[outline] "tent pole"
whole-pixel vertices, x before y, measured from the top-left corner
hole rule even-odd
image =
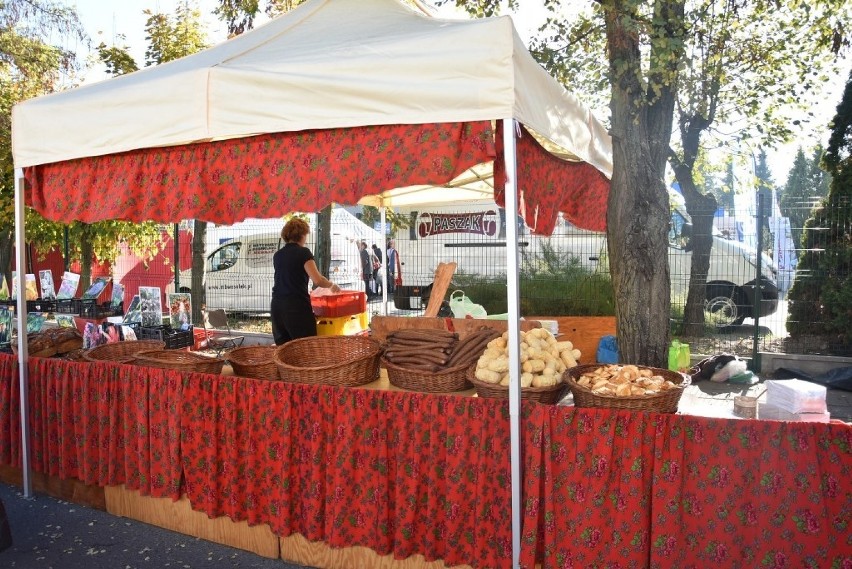
[[[386,224],[386,207],[382,204],[379,208],[380,216],[380,229],[381,239],[380,248],[382,252],[382,265],[379,270],[379,275],[383,282],[382,291],[382,315],[387,317],[387,301],[388,303],[387,289],[388,285],[387,280],[387,264],[388,260],[387,253],[387,238],[385,230]]]
[[[30,468],[30,444],[28,390],[28,349],[26,324],[27,320],[25,276],[26,268],[25,216],[24,181],[23,170],[16,167],[14,176],[15,190],[15,208],[17,287],[17,331],[19,374],[20,411],[21,431],[22,489],[25,497],[29,498],[33,496]]]
[[[506,174],[505,195],[507,257],[508,348],[510,381],[509,394],[511,448],[512,527],[513,568],[520,568],[521,530],[521,492],[523,485],[520,466],[521,453],[520,410],[521,405],[520,374],[520,347],[518,255],[518,213],[515,123],[514,119],[503,119],[503,130],[504,156]]]

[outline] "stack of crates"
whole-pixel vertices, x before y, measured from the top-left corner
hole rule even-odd
[[[342,291],[338,293],[311,297],[312,308],[317,319],[317,332],[319,336],[336,335],[355,335],[365,332],[368,327],[366,293],[358,291]]]

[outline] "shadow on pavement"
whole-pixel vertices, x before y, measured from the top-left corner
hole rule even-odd
[[[213,568],[278,569],[305,569],[300,566],[287,563],[279,559],[269,559],[248,552],[181,534],[129,519],[115,516],[100,510],[88,508],[42,495],[26,499],[17,487],[0,482],[0,498],[5,506],[12,534],[13,546],[0,553],[0,567],[27,569],[156,569],[163,568],[186,569]]]

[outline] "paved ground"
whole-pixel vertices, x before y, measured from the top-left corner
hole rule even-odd
[[[132,520],[114,516],[100,510],[88,508],[42,495],[29,499],[24,498],[17,487],[0,482],[0,495],[10,521],[13,538],[13,547],[0,553],[0,566],[4,569],[195,569],[226,569],[230,568],[253,569],[300,569],[301,566],[286,563],[279,559],[269,559],[247,552],[195,538]]]

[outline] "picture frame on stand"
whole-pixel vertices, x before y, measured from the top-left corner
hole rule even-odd
[[[141,311],[141,325],[144,327],[158,327],[163,325],[163,314],[161,290],[159,287],[139,287],[139,292]]]

